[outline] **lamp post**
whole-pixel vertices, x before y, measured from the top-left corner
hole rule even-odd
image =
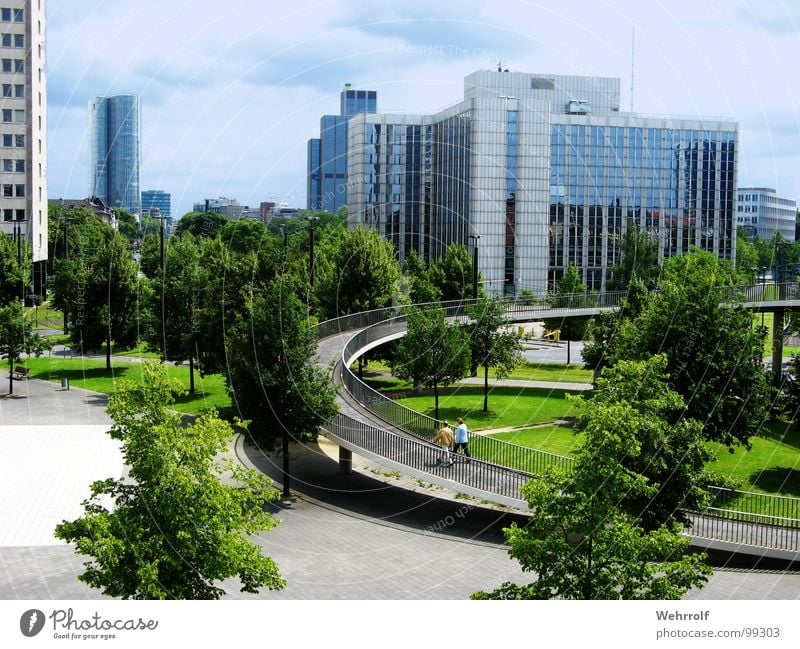
[[[279,226],[283,235],[284,241],[284,264],[288,263],[288,250],[289,246],[288,239],[288,228],[286,223],[283,223]]]
[[[320,221],[319,217],[311,216],[309,218],[308,216],[310,237],[309,252],[310,257],[309,264],[310,262],[309,271],[309,282],[311,287],[313,287],[315,279],[314,256],[314,230],[315,222]]]
[[[478,297],[478,240],[480,239],[480,235],[476,234],[471,234],[467,237],[473,241],[473,300],[477,301]]]

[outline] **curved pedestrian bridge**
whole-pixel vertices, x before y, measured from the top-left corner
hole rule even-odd
[[[353,453],[410,476],[481,499],[520,509],[529,509],[519,490],[523,484],[549,466],[570,467],[573,459],[501,441],[488,436],[470,435],[470,448],[474,457],[469,464],[462,460],[449,467],[439,465],[440,449],[431,442],[439,421],[404,407],[367,386],[351,368],[368,350],[403,336],[406,330],[406,305],[345,316],[319,324],[319,361],[333,366],[334,378],[339,388],[340,414],[323,428],[325,435],[340,446],[340,465],[348,471]],[[747,553],[791,560],[800,560],[800,499],[714,488],[711,506],[705,512],[689,512],[694,523],[691,529],[694,544],[732,551],[750,548]],[[558,302],[532,299],[506,302],[508,322],[527,322],[548,318],[569,318],[590,316],[617,308],[626,293],[606,293],[593,295],[558,296]],[[787,311],[800,310],[800,291],[796,284],[766,286],[725,287],[721,292],[721,301],[735,300],[754,311],[770,311],[781,315]],[[450,320],[467,320],[466,309],[472,301],[439,304]]]

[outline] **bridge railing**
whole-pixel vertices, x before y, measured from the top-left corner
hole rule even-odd
[[[359,448],[407,467],[423,472],[429,472],[437,466],[441,451],[438,447],[424,441],[385,430],[357,420],[343,414],[340,414],[323,427],[332,435]],[[520,488],[531,478],[530,474],[491,464],[474,458],[470,464],[458,462],[443,470],[447,479],[472,488],[517,500],[521,499]]]
[[[359,379],[347,363],[357,352],[376,340],[382,339],[405,330],[406,318],[402,316],[369,327],[359,332],[349,340],[342,350],[342,376],[344,385],[354,398],[371,412],[396,428],[425,440],[431,440],[442,423],[434,418],[404,406],[375,390]],[[489,462],[533,475],[542,473],[547,466],[556,466],[566,469],[572,467],[573,459],[515,444],[494,438],[471,433],[469,437],[471,450],[474,456]],[[446,309],[447,317],[460,317],[464,308],[454,305]]]

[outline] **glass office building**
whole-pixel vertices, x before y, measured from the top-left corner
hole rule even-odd
[[[357,90],[347,83],[340,94],[340,115],[323,115],[320,121],[320,137],[308,140],[307,161],[307,209],[335,212],[347,204],[347,167],[348,123],[351,117],[360,113],[375,113],[377,109],[377,92],[369,90]]]
[[[141,207],[144,213],[148,213],[153,209],[158,209],[161,215],[165,217],[171,217],[171,194],[161,190],[144,190],[141,195]]]
[[[48,256],[48,224],[46,113],[47,106],[45,64],[45,2],[30,0],[2,0],[0,11],[0,85],[2,89],[2,119],[0,123],[0,143],[2,150],[0,165],[0,232],[29,241],[34,265],[33,279],[36,292],[41,294],[46,276],[44,264]]]
[[[730,259],[735,255],[735,205],[737,124],[733,121],[640,116],[619,111],[619,79],[481,71],[466,77],[464,100],[435,115],[363,114],[351,118],[349,130],[348,174],[350,181],[348,210],[351,220],[377,229],[398,248],[401,258],[412,248],[429,261],[441,257],[452,242],[467,246],[479,241],[479,267],[489,292],[513,294],[523,289],[538,291],[554,288],[570,263],[578,267],[585,283],[595,290],[605,289],[619,255],[618,244],[631,221],[658,241],[661,258],[685,252],[693,245]]]
[[[141,214],[140,172],[141,144],[140,136],[141,128],[139,98],[133,94],[108,97],[96,97],[90,100],[88,137],[89,147],[89,196],[101,198],[109,207],[121,207],[134,214]]]

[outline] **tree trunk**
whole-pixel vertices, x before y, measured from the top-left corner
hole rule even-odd
[[[433,386],[434,390],[435,404],[435,418],[438,422],[439,418],[439,405],[438,400],[439,402],[438,389],[438,383],[434,382]]]
[[[489,389],[488,380],[488,365],[484,365],[484,397],[483,412],[488,412],[488,393]]]
[[[592,565],[593,537],[590,535],[588,539],[587,570],[584,578],[583,593],[583,599],[588,601],[593,599],[593,586]]]
[[[9,354],[9,395],[13,395],[13,381],[14,361],[13,356]]]
[[[192,395],[196,394],[195,393],[194,368],[194,359],[193,355],[189,356],[190,380],[190,386],[189,393]]]
[[[107,370],[111,370],[111,339],[110,334],[107,334],[106,345],[107,346],[106,351],[106,366]]]

